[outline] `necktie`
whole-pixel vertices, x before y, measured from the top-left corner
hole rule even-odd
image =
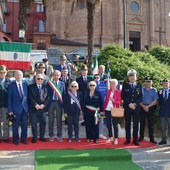
[[[85,76],[84,78],[84,82],[87,82],[87,78]]]
[[[131,83],[131,88],[134,89],[134,85],[135,84]]]
[[[41,86],[39,84],[38,87],[39,94],[41,94]]]
[[[18,84],[19,88],[19,92],[21,99],[23,98],[23,94],[21,86],[21,84]]]
[[[167,100],[168,98],[168,92],[169,91],[165,90],[164,99]]]

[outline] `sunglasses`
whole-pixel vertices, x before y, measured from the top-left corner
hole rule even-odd
[[[95,85],[91,85],[93,84],[89,85],[90,87],[94,86],[95,88]]]
[[[150,80],[146,80],[145,82],[150,83],[151,81]]]
[[[76,88],[78,86],[72,86],[70,87],[75,87]]]
[[[101,77],[94,77],[95,79],[99,79]]]
[[[43,78],[37,78],[37,80],[43,80]]]

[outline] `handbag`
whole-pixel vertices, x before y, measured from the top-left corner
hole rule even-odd
[[[118,108],[112,108],[111,111],[111,116],[114,117],[124,117],[124,108],[120,107]]]

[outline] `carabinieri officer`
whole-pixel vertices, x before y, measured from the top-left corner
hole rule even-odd
[[[126,145],[130,143],[131,137],[131,117],[133,117],[133,143],[138,146],[139,144],[137,140],[138,136],[138,127],[139,121],[140,105],[142,98],[142,88],[141,84],[137,83],[136,82],[136,76],[137,72],[133,69],[132,69],[127,72],[129,82],[125,82],[123,85],[122,92],[122,98],[124,102],[125,116],[125,125],[126,137],[126,141],[123,143],[126,144]]]
[[[144,137],[145,126],[146,120],[146,118],[148,122],[148,126],[150,142],[157,144],[155,143],[157,143],[154,139],[154,114],[156,109],[156,105],[158,101],[158,96],[157,91],[153,86],[152,88],[153,81],[152,83],[152,78],[149,76],[148,75],[145,79],[145,81],[144,85],[145,85],[142,90],[143,97],[142,98],[142,102],[140,103],[141,107],[140,118],[140,138],[138,139],[138,143],[139,142],[143,141]]]

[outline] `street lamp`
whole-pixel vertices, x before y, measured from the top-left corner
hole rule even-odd
[[[126,0],[123,0],[123,32],[124,36],[123,41],[123,47],[126,48]]]

